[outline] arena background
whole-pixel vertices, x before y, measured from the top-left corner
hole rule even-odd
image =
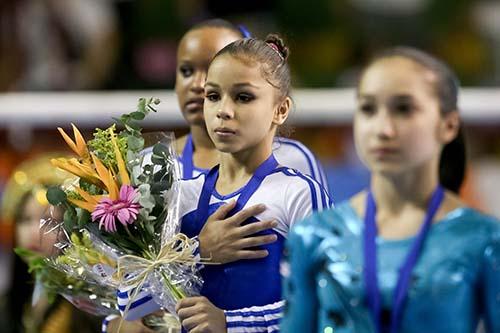
[[[186,132],[172,89],[175,75],[176,42],[190,26],[205,19],[220,17],[245,26],[256,36],[263,37],[269,32],[278,32],[286,38],[291,50],[290,63],[293,74],[295,108],[291,117],[295,130],[292,137],[302,141],[316,153],[326,169],[330,188],[337,203],[366,186],[370,176],[357,158],[352,144],[351,121],[354,104],[353,87],[362,64],[378,50],[395,45],[409,45],[421,48],[444,59],[459,75],[463,87],[460,105],[468,139],[469,165],[467,181],[462,194],[467,203],[500,217],[497,195],[500,184],[500,2],[481,0],[274,0],[231,1],[227,0],[141,0],[68,0],[64,1],[10,0],[0,2],[0,193],[12,171],[20,162],[41,153],[60,149],[64,146],[56,130],[56,126],[69,127],[70,122],[77,124],[88,136],[94,127],[108,124],[111,116],[131,111],[139,97],[159,97],[162,101],[159,113],[146,122],[147,131],[174,130],[178,136]],[[0,221],[1,256],[0,288],[8,266],[11,238],[11,226]]]

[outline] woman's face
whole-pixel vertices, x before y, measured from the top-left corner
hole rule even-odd
[[[395,56],[376,61],[365,71],[358,88],[357,110],[354,119],[354,136],[358,154],[371,171],[391,174],[404,172],[422,166],[430,161],[438,162],[443,145],[451,141],[456,135],[458,128],[458,116],[456,112],[451,112],[445,115],[441,114],[439,101],[435,93],[434,87],[436,80],[435,74],[431,71],[409,59]]]
[[[190,31],[184,36],[179,44],[177,55],[177,70],[175,88],[180,108],[184,117],[189,125],[204,125],[203,113],[204,89],[208,66],[214,55],[226,45],[241,38],[236,32],[223,28],[206,27]]]
[[[40,204],[33,195],[29,195],[25,200],[23,205],[19,208],[21,209],[18,221],[16,221],[16,246],[22,247],[47,256],[53,253],[53,247],[56,241],[56,234],[46,234],[42,236],[40,229],[40,220],[45,217],[45,214],[47,210],[47,206]]]
[[[210,66],[205,87],[204,115],[208,133],[218,150],[229,153],[235,153],[247,150],[262,144],[272,144],[272,140],[276,127],[280,125],[285,121],[288,114],[289,103],[285,101],[279,101],[277,97],[278,91],[263,77],[260,64],[249,61],[243,61],[228,54],[224,54],[216,58]]]

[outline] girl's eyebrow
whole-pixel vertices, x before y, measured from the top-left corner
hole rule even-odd
[[[398,94],[400,95],[396,95],[392,96],[392,99],[400,101],[406,101],[413,100],[413,97],[411,95],[405,94]]]
[[[375,96],[374,95],[366,94],[359,94],[356,96],[360,99],[365,99],[374,100],[375,98]]]
[[[259,89],[259,87],[249,82],[243,82],[241,83],[237,83],[233,84],[233,87],[244,87],[248,86],[252,87],[256,89]],[[220,88],[221,87],[217,84],[213,82],[207,81],[205,84],[205,86],[211,86],[216,88]]]
[[[259,87],[249,82],[243,82],[241,83],[237,83],[232,85],[235,87],[244,87],[249,86],[254,88],[259,89]]]
[[[217,88],[221,87],[217,84],[209,81],[207,81],[206,83],[205,81],[205,86],[211,86]]]

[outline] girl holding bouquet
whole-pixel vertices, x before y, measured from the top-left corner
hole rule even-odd
[[[273,141],[278,128],[286,121],[291,107],[290,90],[290,71],[287,63],[288,49],[279,37],[271,34],[265,41],[251,38],[235,41],[218,52],[210,63],[205,84],[204,116],[207,132],[219,153],[220,165],[193,179],[183,181],[181,185],[181,231],[190,237],[198,236],[207,225],[224,224],[238,226],[245,236],[255,236],[236,240],[241,249],[238,253],[243,256],[255,250],[265,254],[264,258],[249,260],[235,260],[234,256],[220,257],[217,253],[207,252],[201,247],[201,258],[210,258],[221,265],[206,265],[201,272],[204,282],[200,297],[187,298],[178,302],[177,311],[184,328],[190,332],[239,332],[250,327],[254,331],[276,331],[281,313],[281,284],[279,265],[284,243],[291,225],[315,211],[331,207],[331,202],[327,193],[319,183],[295,170],[281,165],[273,154]],[[259,231],[257,222],[271,220],[273,229],[254,235]],[[213,235],[212,242],[225,242],[221,235]],[[272,244],[258,246],[268,240],[275,240]],[[255,207],[256,211],[243,210],[248,207]],[[201,245],[204,239],[200,234]]]
[[[207,131],[203,114],[204,94],[204,86],[207,74],[208,66],[214,55],[226,45],[239,39],[251,37],[244,27],[237,27],[229,22],[219,19],[215,19],[202,22],[191,28],[182,38],[178,46],[177,61],[177,69],[175,89],[181,111],[189,126],[190,130],[189,134],[179,138],[177,142],[177,151],[180,157],[181,166],[183,178],[189,179],[201,173],[205,173],[219,162],[219,154]],[[296,169],[304,174],[309,175],[327,188],[326,179],[322,167],[312,152],[300,142],[289,139],[276,137],[273,143],[273,152],[280,164]]]
[[[357,90],[358,107],[354,119],[354,135],[358,154],[372,172],[371,187],[336,208],[312,216],[292,230],[289,240],[289,275],[284,284],[287,306],[282,332],[394,332],[474,333],[481,317],[487,332],[500,332],[500,225],[497,220],[466,206],[457,195],[463,180],[465,165],[465,151],[458,111],[458,81],[446,65],[424,52],[409,48],[396,48],[385,52],[371,61],[362,74]]]

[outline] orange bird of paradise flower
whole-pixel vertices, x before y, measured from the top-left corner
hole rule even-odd
[[[119,197],[119,190],[121,185],[130,185],[130,177],[127,170],[125,162],[118,146],[113,128],[109,128],[111,136],[111,141],[113,145],[118,170],[119,180],[112,168],[108,169],[95,155],[89,152],[86,142],[80,132],[74,124],[72,124],[75,140],[74,142],[61,128],[57,128],[68,145],[81,159],[81,161],[75,158],[67,159],[63,158],[51,159],[53,165],[69,172],[99,187],[107,192],[107,196],[112,200],[117,200]],[[106,197],[106,195],[92,195],[77,186],[74,190],[81,196],[83,200],[68,198],[71,203],[92,213],[100,200]]]

